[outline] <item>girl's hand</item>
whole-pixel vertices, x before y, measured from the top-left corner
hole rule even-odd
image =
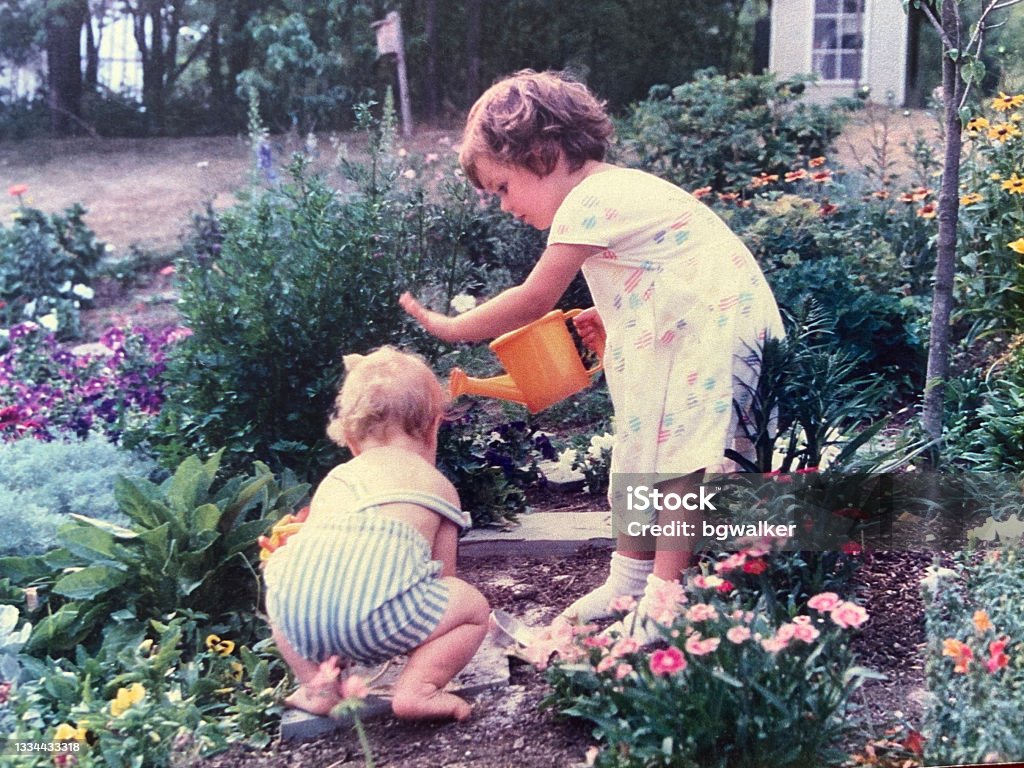
[[[458,341],[450,336],[448,327],[451,319],[446,316],[428,309],[424,306],[408,292],[404,292],[399,299],[399,303],[406,312],[422,325],[427,332],[446,341]]]
[[[595,308],[591,307],[573,318],[574,326],[585,346],[603,360],[606,342],[606,333],[603,321]]]

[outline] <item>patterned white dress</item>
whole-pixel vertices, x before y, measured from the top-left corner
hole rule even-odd
[[[606,249],[586,261],[582,269],[607,332],[604,366],[615,414],[615,442],[612,458],[612,498],[618,494],[614,473],[686,474],[705,467],[710,472],[728,470],[724,450],[735,446],[738,422],[734,399],[744,408],[750,403],[746,386],[756,382],[760,347],[768,334],[778,338],[783,331],[776,303],[762,272],[745,245],[716,214],[689,193],[643,171],[618,168],[590,175],[569,193],[554,217],[547,243],[591,245]]]

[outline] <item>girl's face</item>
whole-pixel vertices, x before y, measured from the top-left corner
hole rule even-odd
[[[501,209],[529,225],[540,230],[549,228],[556,212],[573,185],[563,159],[560,159],[555,169],[547,176],[539,176],[525,167],[501,164],[487,157],[480,157],[476,163],[477,175],[485,191],[498,196],[501,202]]]

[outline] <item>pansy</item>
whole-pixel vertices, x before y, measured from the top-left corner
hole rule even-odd
[[[146,694],[144,686],[140,683],[136,682],[127,687],[123,687],[119,688],[113,701],[111,701],[110,708],[112,716],[119,717],[130,708],[144,699]]]

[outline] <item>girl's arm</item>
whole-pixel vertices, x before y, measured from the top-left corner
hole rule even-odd
[[[454,317],[449,317],[427,309],[407,292],[400,297],[401,306],[430,333],[448,342],[486,340],[523,326],[539,318],[553,308],[588,257],[606,250],[601,247],[585,245],[555,244],[546,248],[535,266],[523,283],[506,290],[473,309]]]
[[[457,547],[458,539],[458,527],[449,520],[443,518],[432,543],[432,559],[441,562],[442,566],[440,574],[441,577],[456,576]]]

